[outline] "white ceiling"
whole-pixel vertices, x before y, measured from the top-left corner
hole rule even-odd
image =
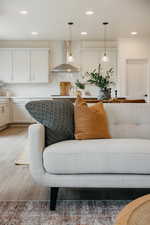
[[[0,0],[0,40],[10,40],[14,39],[21,40],[30,40],[34,39],[41,40],[62,40],[68,38],[68,31],[67,22],[72,21],[75,23],[73,30],[73,39],[103,40],[103,28],[101,24],[104,20],[110,22],[108,40],[115,40],[120,37],[130,37],[131,31],[137,31],[139,37],[150,37],[150,0]],[[92,10],[96,13],[91,16],[86,16],[84,12],[88,10]],[[29,11],[28,15],[20,15],[18,10],[27,10]],[[85,37],[81,37],[80,32],[85,30],[89,34]],[[31,35],[32,31],[36,31],[40,33],[36,38]]]

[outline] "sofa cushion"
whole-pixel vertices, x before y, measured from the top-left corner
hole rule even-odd
[[[108,173],[118,173],[137,174],[150,174],[150,140],[142,139],[95,139],[91,140],[72,140],[60,142],[47,147],[43,154],[43,160],[44,166],[47,172],[54,174],[85,174]]]
[[[75,139],[81,140],[88,139],[96,139],[111,138],[109,132],[107,120],[107,116],[103,107],[103,104],[101,103],[97,103],[90,107],[87,104],[84,99],[83,99],[79,97],[76,100],[74,109],[75,121]]]
[[[51,144],[56,143],[60,141],[71,139],[74,139],[74,107],[71,101],[65,100],[53,101],[55,100],[45,100],[41,101],[33,101],[26,104],[26,108],[33,118],[45,126],[45,145],[47,146]]]
[[[109,128],[112,138],[137,138],[150,139],[150,104],[140,103],[117,103],[108,103],[104,104],[105,111],[106,111],[109,124]]]

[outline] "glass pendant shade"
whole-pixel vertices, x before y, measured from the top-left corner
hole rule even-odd
[[[106,52],[102,58],[103,63],[104,62],[108,62],[109,60],[109,58],[106,54]]]
[[[67,59],[68,63],[70,63],[74,62],[74,59],[72,55],[69,55]]]

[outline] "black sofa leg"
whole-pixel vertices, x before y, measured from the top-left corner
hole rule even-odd
[[[50,190],[50,210],[53,211],[56,209],[57,196],[58,194],[59,188],[57,187],[52,187]]]

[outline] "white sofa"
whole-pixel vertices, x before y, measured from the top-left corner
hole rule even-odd
[[[120,104],[114,103],[110,104],[106,103],[104,106],[108,116],[110,132],[112,136],[112,139],[82,140],[83,141],[73,140],[64,141],[52,145],[45,148],[44,145],[45,136],[44,131],[44,127],[40,124],[31,125],[29,129],[30,162],[30,170],[34,180],[40,184],[51,188],[51,202],[50,209],[55,209],[58,187],[85,187],[89,188],[93,187],[100,188],[104,187],[123,188],[150,188],[150,104],[138,103],[124,103]]]

